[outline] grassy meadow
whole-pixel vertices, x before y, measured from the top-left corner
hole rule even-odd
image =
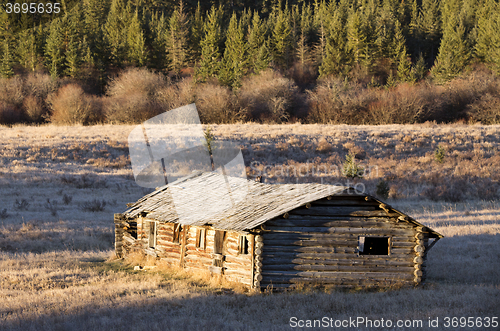
[[[446,330],[444,317],[500,317],[500,125],[440,125],[426,123],[418,125],[344,126],[291,124],[287,125],[234,124],[211,126],[215,139],[231,140],[239,144],[243,152],[249,177],[261,175],[267,183],[302,182],[317,182],[355,185],[380,198],[445,236],[429,251],[426,283],[416,288],[398,288],[364,291],[354,290],[302,289],[293,293],[252,293],[232,284],[210,280],[206,275],[192,275],[179,269],[160,267],[146,271],[134,271],[133,266],[146,261],[120,261],[113,259],[114,230],[113,213],[124,211],[127,204],[152,191],[135,185],[128,155],[127,137],[134,125],[66,126],[0,126],[0,330],[291,330],[290,319],[311,320],[327,317],[339,320],[362,317],[374,320],[422,320],[423,329],[417,325],[393,329],[406,330],[421,329]],[[341,173],[347,153],[355,154],[356,162],[365,169],[365,178],[347,179]],[[428,328],[428,318],[440,320],[437,328]],[[347,330],[382,329],[360,325]],[[387,190],[377,189],[383,180]]]

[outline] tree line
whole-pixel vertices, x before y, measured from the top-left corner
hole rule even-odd
[[[146,67],[178,77],[194,67],[194,76],[201,81],[215,77],[223,85],[238,89],[244,76],[272,67],[285,74],[292,72],[315,78],[333,75],[341,77],[356,73],[379,78],[389,83],[418,81],[429,73],[438,81],[447,81],[459,75],[472,63],[483,63],[500,72],[500,6],[497,0],[345,0],[284,3],[280,1],[262,2],[252,6],[244,2],[229,2],[225,4],[210,4],[157,1],[100,0],[81,0],[57,19],[15,33],[4,12],[0,15],[0,75],[11,78],[16,72],[47,70],[53,78],[66,76],[76,78],[88,75],[98,76],[103,85],[110,73],[125,67]]]

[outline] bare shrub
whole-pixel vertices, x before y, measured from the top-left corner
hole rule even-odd
[[[59,210],[58,203],[57,201],[50,201],[50,200],[48,197],[44,206],[46,209],[50,211],[52,216],[57,216],[58,210]]]
[[[80,208],[82,211],[91,212],[97,212],[104,211],[106,205],[106,201],[105,200],[93,199],[94,200],[87,201],[81,204]]]
[[[22,117],[20,112],[18,108],[17,108],[13,105],[6,102],[0,100],[0,124],[13,124],[20,121]]]
[[[23,89],[23,81],[20,76],[16,76],[11,78],[0,78],[0,102],[4,102],[12,105],[16,107],[21,105],[25,96]]]
[[[167,110],[174,109],[195,102],[195,87],[194,82],[192,78],[184,78],[176,83],[171,84],[161,89],[159,89],[157,93],[158,97],[157,99],[163,108]]]
[[[52,79],[50,75],[43,73],[33,73],[35,74],[30,74],[25,78],[24,89],[26,95],[32,95],[37,97],[43,100],[50,94],[56,91],[59,85],[58,81]]]
[[[214,82],[205,82],[207,83],[202,83],[196,86],[196,104],[200,117],[201,123],[232,123],[244,119],[244,114],[237,109],[235,97],[229,88],[221,86]]]
[[[65,205],[69,205],[72,201],[73,197],[71,195],[65,194],[63,196],[63,202]]]
[[[133,68],[125,71],[116,78],[110,81],[106,94],[110,97],[106,100],[105,107],[106,117],[110,122],[117,123],[139,123],[159,114],[165,110],[159,102],[159,91],[168,86],[168,83],[162,74],[152,72],[146,69],[140,68]]]
[[[16,199],[14,204],[14,208],[18,210],[28,210],[30,204],[29,203],[26,199],[22,199],[20,200]]]
[[[299,90],[293,80],[284,77],[275,71],[270,70],[266,70],[257,75],[250,76],[243,80],[241,88],[237,93],[238,104],[243,109],[247,110],[251,118],[265,122],[281,123],[284,122],[293,116],[299,115],[300,101]]]
[[[107,187],[106,182],[98,178],[98,176],[94,174],[87,173],[79,176],[63,175],[60,179],[62,183],[72,185],[79,189],[94,188],[103,188]]]
[[[9,215],[6,208],[5,208],[1,210],[0,211],[0,217],[1,219],[5,219],[5,218],[9,217]]]
[[[368,90],[363,88],[360,84],[347,82],[338,78],[331,77],[320,81],[320,82],[313,91],[308,91],[309,110],[308,119],[312,123],[353,124],[362,124],[369,122],[368,106],[375,97]]]
[[[27,119],[31,122],[40,122],[44,119],[44,115],[46,115],[46,109],[43,102],[39,97],[32,95],[28,95],[23,102],[23,108]]]
[[[478,100],[467,106],[467,111],[466,109],[467,116],[470,122],[480,122],[486,125],[496,124],[500,124],[500,95],[494,95],[487,93],[482,95]]]
[[[87,125],[97,123],[102,121],[102,110],[100,100],[93,96],[86,95],[81,87],[75,84],[69,84],[59,89],[57,93],[50,95],[48,99],[53,112],[50,119],[52,123],[63,125],[80,124]]]

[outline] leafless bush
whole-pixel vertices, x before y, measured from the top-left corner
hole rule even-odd
[[[62,183],[72,185],[79,189],[94,188],[103,188],[107,187],[106,182],[100,179],[94,174],[84,174],[79,176],[63,175],[60,179]]]
[[[50,75],[42,73],[33,73],[35,74],[30,74],[25,78],[24,89],[26,95],[32,95],[37,97],[43,100],[50,94],[56,91],[59,84],[57,80],[52,79]]]
[[[65,205],[69,205],[72,201],[72,199],[73,197],[67,194],[64,194],[63,197],[63,202]]]
[[[107,90],[107,95],[111,97],[124,97],[129,95],[138,94],[147,97],[154,97],[159,89],[166,87],[168,83],[162,74],[156,73],[143,68],[132,68],[125,71],[115,78],[110,81]]]
[[[166,110],[159,101],[159,91],[168,86],[168,82],[165,79],[162,74],[154,73],[146,69],[133,68],[126,71],[116,78],[111,81],[107,90],[107,95],[110,97],[106,100],[105,107],[107,120],[114,123],[139,123],[161,113]]]
[[[87,201],[81,204],[80,208],[82,211],[91,212],[99,212],[104,210],[106,205],[106,201],[104,200],[92,199],[94,200]]]
[[[58,202],[53,200],[54,201],[50,201],[50,200],[48,197],[47,200],[44,206],[46,209],[50,211],[52,216],[57,216],[57,213],[59,209],[58,206]]]
[[[9,217],[9,215],[6,208],[5,208],[1,210],[0,211],[0,217],[1,219],[5,219],[5,218]]]
[[[12,124],[20,121],[22,117],[20,112],[18,108],[17,108],[13,105],[6,102],[0,100],[0,124]]]
[[[16,199],[14,204],[14,208],[18,210],[28,210],[29,206],[29,202],[25,199],[21,199],[20,201],[17,199]]]
[[[309,110],[308,120],[313,123],[354,124],[363,124],[369,122],[370,116],[368,108],[370,103],[377,99],[375,95],[360,84],[356,83],[349,83],[341,79],[331,77],[321,81],[313,91],[308,91],[308,98],[310,107]]]
[[[49,96],[49,102],[53,111],[50,119],[52,123],[60,124],[64,125],[79,124],[87,125],[97,123],[103,120],[100,100],[96,97],[85,94],[82,88],[75,84],[69,84],[57,90],[58,92]]]
[[[46,112],[43,101],[39,97],[32,95],[28,95],[23,102],[23,108],[28,121],[33,122],[41,122],[43,119]]]
[[[480,122],[486,125],[496,124],[500,124],[500,95],[494,95],[487,93],[480,97],[477,101],[467,106],[467,116],[470,122]]]
[[[262,71],[259,75],[250,76],[243,80],[241,88],[237,93],[238,104],[242,109],[246,109],[252,118],[266,122],[270,122],[279,123],[284,122],[294,115],[297,115],[299,108],[299,90],[295,83],[291,80],[282,76],[277,72],[270,70]]]
[[[164,109],[168,110],[177,108],[182,106],[188,104],[195,102],[195,87],[194,82],[192,78],[184,78],[176,83],[171,84],[158,90],[157,94],[158,96],[158,101]]]
[[[243,113],[239,111],[236,105],[236,101],[234,96],[230,89],[224,86],[220,86],[213,82],[205,82],[207,83],[202,83],[196,86],[195,90],[196,96],[196,104],[200,117],[201,123],[230,123],[244,119]]]
[[[12,105],[17,107],[21,105],[23,101],[25,94],[23,90],[23,81],[20,76],[16,76],[11,78],[0,78],[0,102],[4,102]]]

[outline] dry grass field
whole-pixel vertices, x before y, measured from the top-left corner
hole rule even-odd
[[[266,182],[319,182],[358,185],[374,196],[381,179],[388,184],[388,202],[444,235],[429,253],[427,283],[419,287],[365,291],[355,290],[303,289],[294,293],[249,293],[240,288],[209,281],[205,275],[190,275],[180,270],[160,268],[147,271],[133,271],[134,262],[113,261],[113,213],[124,211],[126,203],[134,201],[150,191],[135,185],[128,157],[127,136],[134,126],[17,126],[0,128],[0,330],[291,330],[290,319],[313,320],[325,317],[340,320],[362,317],[373,320],[392,320],[395,331],[428,329],[428,320],[439,318],[439,326],[433,330],[452,330],[458,327],[445,327],[445,317],[500,317],[500,126],[435,125],[431,124],[396,126],[261,125],[247,124],[213,126],[214,138],[234,141],[241,145],[250,177],[262,174]],[[347,179],[339,173],[348,152],[355,154],[357,162],[365,168],[365,179]],[[384,329],[361,324],[344,328],[353,330]],[[438,159],[434,154],[439,145],[444,149],[444,158]],[[406,327],[394,327],[398,320],[408,323]]]

